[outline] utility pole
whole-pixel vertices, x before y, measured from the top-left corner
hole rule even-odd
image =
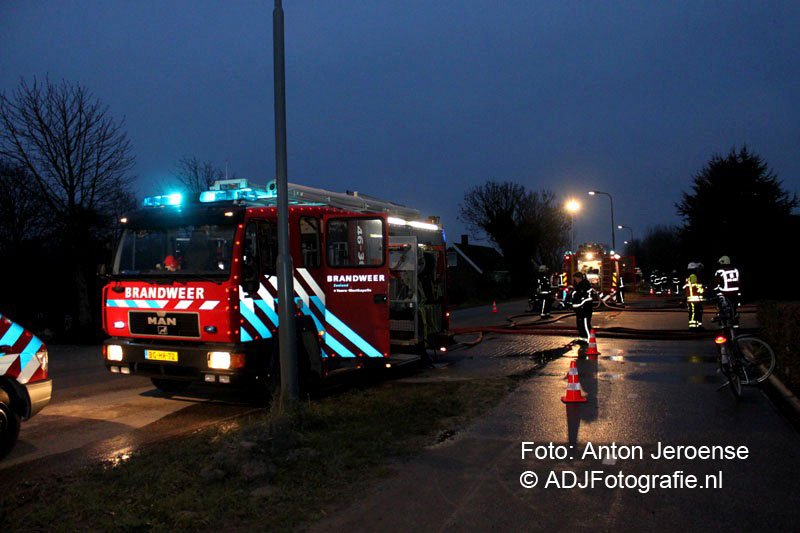
[[[275,0],[273,15],[274,88],[275,144],[276,167],[278,254],[277,258],[279,337],[281,384],[280,406],[285,410],[298,400],[298,365],[297,358],[294,309],[293,268],[289,247],[288,189],[286,133],[285,87],[284,18],[281,0]]]

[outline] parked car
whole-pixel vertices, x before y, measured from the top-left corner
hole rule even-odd
[[[32,333],[8,318],[0,314],[0,460],[9,453],[17,441],[21,420],[28,420],[42,410],[50,402],[52,391],[52,382],[48,374],[48,353],[46,345]]]

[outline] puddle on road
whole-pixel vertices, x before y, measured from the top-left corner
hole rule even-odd
[[[716,356],[712,355],[654,355],[620,355],[600,356],[601,359],[615,362],[650,363],[673,363],[716,364]]]
[[[707,384],[720,385],[720,376],[716,374],[696,374],[685,376],[672,374],[644,372],[629,374],[624,377],[626,380],[668,384]]]

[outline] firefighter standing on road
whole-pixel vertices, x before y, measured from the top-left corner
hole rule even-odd
[[[670,278],[671,286],[674,295],[680,295],[681,293],[680,287],[681,287],[679,274],[678,274],[677,270],[673,270],[671,274],[671,280]]]
[[[536,285],[537,296],[540,301],[541,299],[540,316],[542,318],[549,318],[552,305],[553,293],[552,295],[551,279],[549,275],[547,266],[541,265],[539,268],[539,275],[537,276]]]
[[[734,324],[738,324],[738,308],[740,301],[739,270],[731,264],[731,259],[727,256],[722,256],[718,261],[719,267],[714,276],[715,285],[714,290],[717,294],[725,296],[730,303]]]
[[[684,286],[689,317],[689,329],[702,328],[703,300],[703,286],[698,277],[699,265],[694,262],[690,262],[687,267],[689,273]]]
[[[616,304],[621,305],[625,305],[624,294],[625,287],[624,280],[622,275],[615,271],[612,274],[612,288],[613,300]]]
[[[580,340],[588,343],[589,339],[589,333],[592,328],[591,324],[591,320],[593,308],[593,294],[594,290],[590,283],[582,272],[576,272],[573,276],[574,290],[572,297],[572,306],[576,314],[576,321],[578,333]]]

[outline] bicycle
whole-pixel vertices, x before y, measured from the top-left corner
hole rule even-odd
[[[747,334],[737,334],[738,325],[734,311],[729,300],[723,295],[717,295],[717,306],[718,314],[713,320],[721,324],[721,333],[715,337],[715,342],[718,347],[718,362],[721,372],[729,380],[717,390],[729,386],[735,398],[741,398],[743,385],[757,385],[768,379],[774,370],[776,364],[776,360],[774,352],[767,342],[753,335]]]

